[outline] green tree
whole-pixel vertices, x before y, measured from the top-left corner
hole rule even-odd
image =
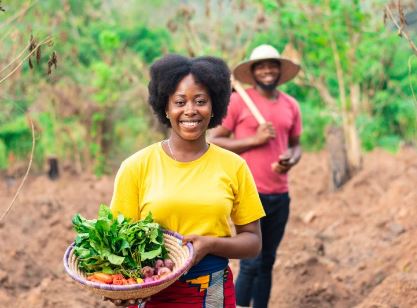
[[[311,0],[290,2],[263,0],[258,2],[264,6],[270,16],[275,16],[276,28],[255,38],[254,45],[260,41],[272,43],[286,55],[301,63],[303,70],[296,81],[300,87],[311,87],[315,93],[304,93],[304,98],[313,99],[307,104],[313,104],[326,112],[328,120],[341,126],[344,134],[349,169],[352,175],[361,168],[361,136],[366,139],[368,149],[377,145],[390,147],[406,136],[410,122],[415,119],[415,113],[409,111],[407,99],[410,91],[403,86],[407,79],[404,73],[404,66],[398,66],[394,64],[409,52],[402,47],[393,49],[393,35],[385,31],[382,19],[376,20],[371,14],[382,11],[382,4],[378,1],[374,1],[367,7],[356,1],[349,2],[332,0],[320,1]],[[374,129],[372,135],[366,128],[372,123]],[[370,139],[374,139],[373,144],[369,143]],[[405,101],[401,100],[408,96]],[[399,92],[403,93],[398,97]]]

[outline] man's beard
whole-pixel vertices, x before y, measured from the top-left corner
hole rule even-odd
[[[269,84],[265,84],[255,79],[256,84],[263,90],[269,92],[275,90],[276,86],[277,87],[279,80],[279,76],[274,82]]]

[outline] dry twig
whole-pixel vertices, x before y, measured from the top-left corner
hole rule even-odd
[[[7,26],[17,19],[24,15],[28,10],[36,4],[37,4],[38,0],[35,1],[31,3],[30,2],[24,6],[23,7],[21,10],[14,15],[9,18],[9,19],[5,21],[0,24],[0,29],[3,27]]]
[[[412,57],[409,57],[408,63],[409,79],[409,85],[413,96],[414,102],[414,103],[417,109],[417,99],[411,79],[412,73],[412,65],[411,63]]]
[[[29,173],[32,163],[34,154],[35,146],[35,136],[34,125],[31,119],[29,117],[30,125],[31,123],[32,139],[32,145],[30,157],[28,166],[25,174],[20,185],[17,190],[11,202],[6,210],[2,215],[0,218],[0,222],[3,220],[11,209],[25,182]]]
[[[29,48],[30,44],[29,44],[27,45],[26,45],[22,51],[11,61],[4,67],[0,70],[0,75],[4,71],[16,61],[21,58],[24,53],[25,53],[28,48]]]
[[[408,42],[414,53],[417,55],[417,47],[413,41],[410,37],[408,32],[406,31],[405,26],[407,25],[403,10],[400,1],[398,1],[399,22],[397,21],[388,5],[385,6],[384,16],[384,20],[385,22],[388,16],[392,21],[398,30],[398,34],[400,37],[404,37]]]
[[[12,71],[8,73],[5,77],[0,80],[0,84],[3,82],[17,71],[18,68],[23,65],[24,62],[32,56],[42,45],[49,44],[52,42],[52,38],[51,37],[47,37],[46,39],[42,41],[38,44],[35,43],[35,47],[33,49],[32,39],[29,45],[29,47],[30,53],[23,58]],[[31,62],[29,60],[29,66],[31,66]],[[56,54],[55,57],[55,62],[56,60]],[[49,62],[48,60],[48,64],[49,66]],[[55,65],[56,67],[56,62]]]

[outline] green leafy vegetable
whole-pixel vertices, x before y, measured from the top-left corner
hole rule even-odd
[[[115,218],[107,206],[100,205],[97,219],[88,220],[79,214],[74,215],[72,221],[74,229],[77,233],[75,241],[74,253],[79,258],[79,266],[81,270],[87,273],[100,272],[111,274],[120,273],[128,277],[139,278],[141,267],[148,266],[152,266],[156,259],[165,259],[167,256],[167,251],[164,244],[162,230],[159,224],[154,222],[150,212],[146,218],[140,221],[134,222],[120,214]]]

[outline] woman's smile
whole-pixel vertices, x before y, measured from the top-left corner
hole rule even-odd
[[[183,126],[185,128],[191,128],[189,129],[195,128],[203,122],[199,120],[183,120],[179,122],[181,126]]]

